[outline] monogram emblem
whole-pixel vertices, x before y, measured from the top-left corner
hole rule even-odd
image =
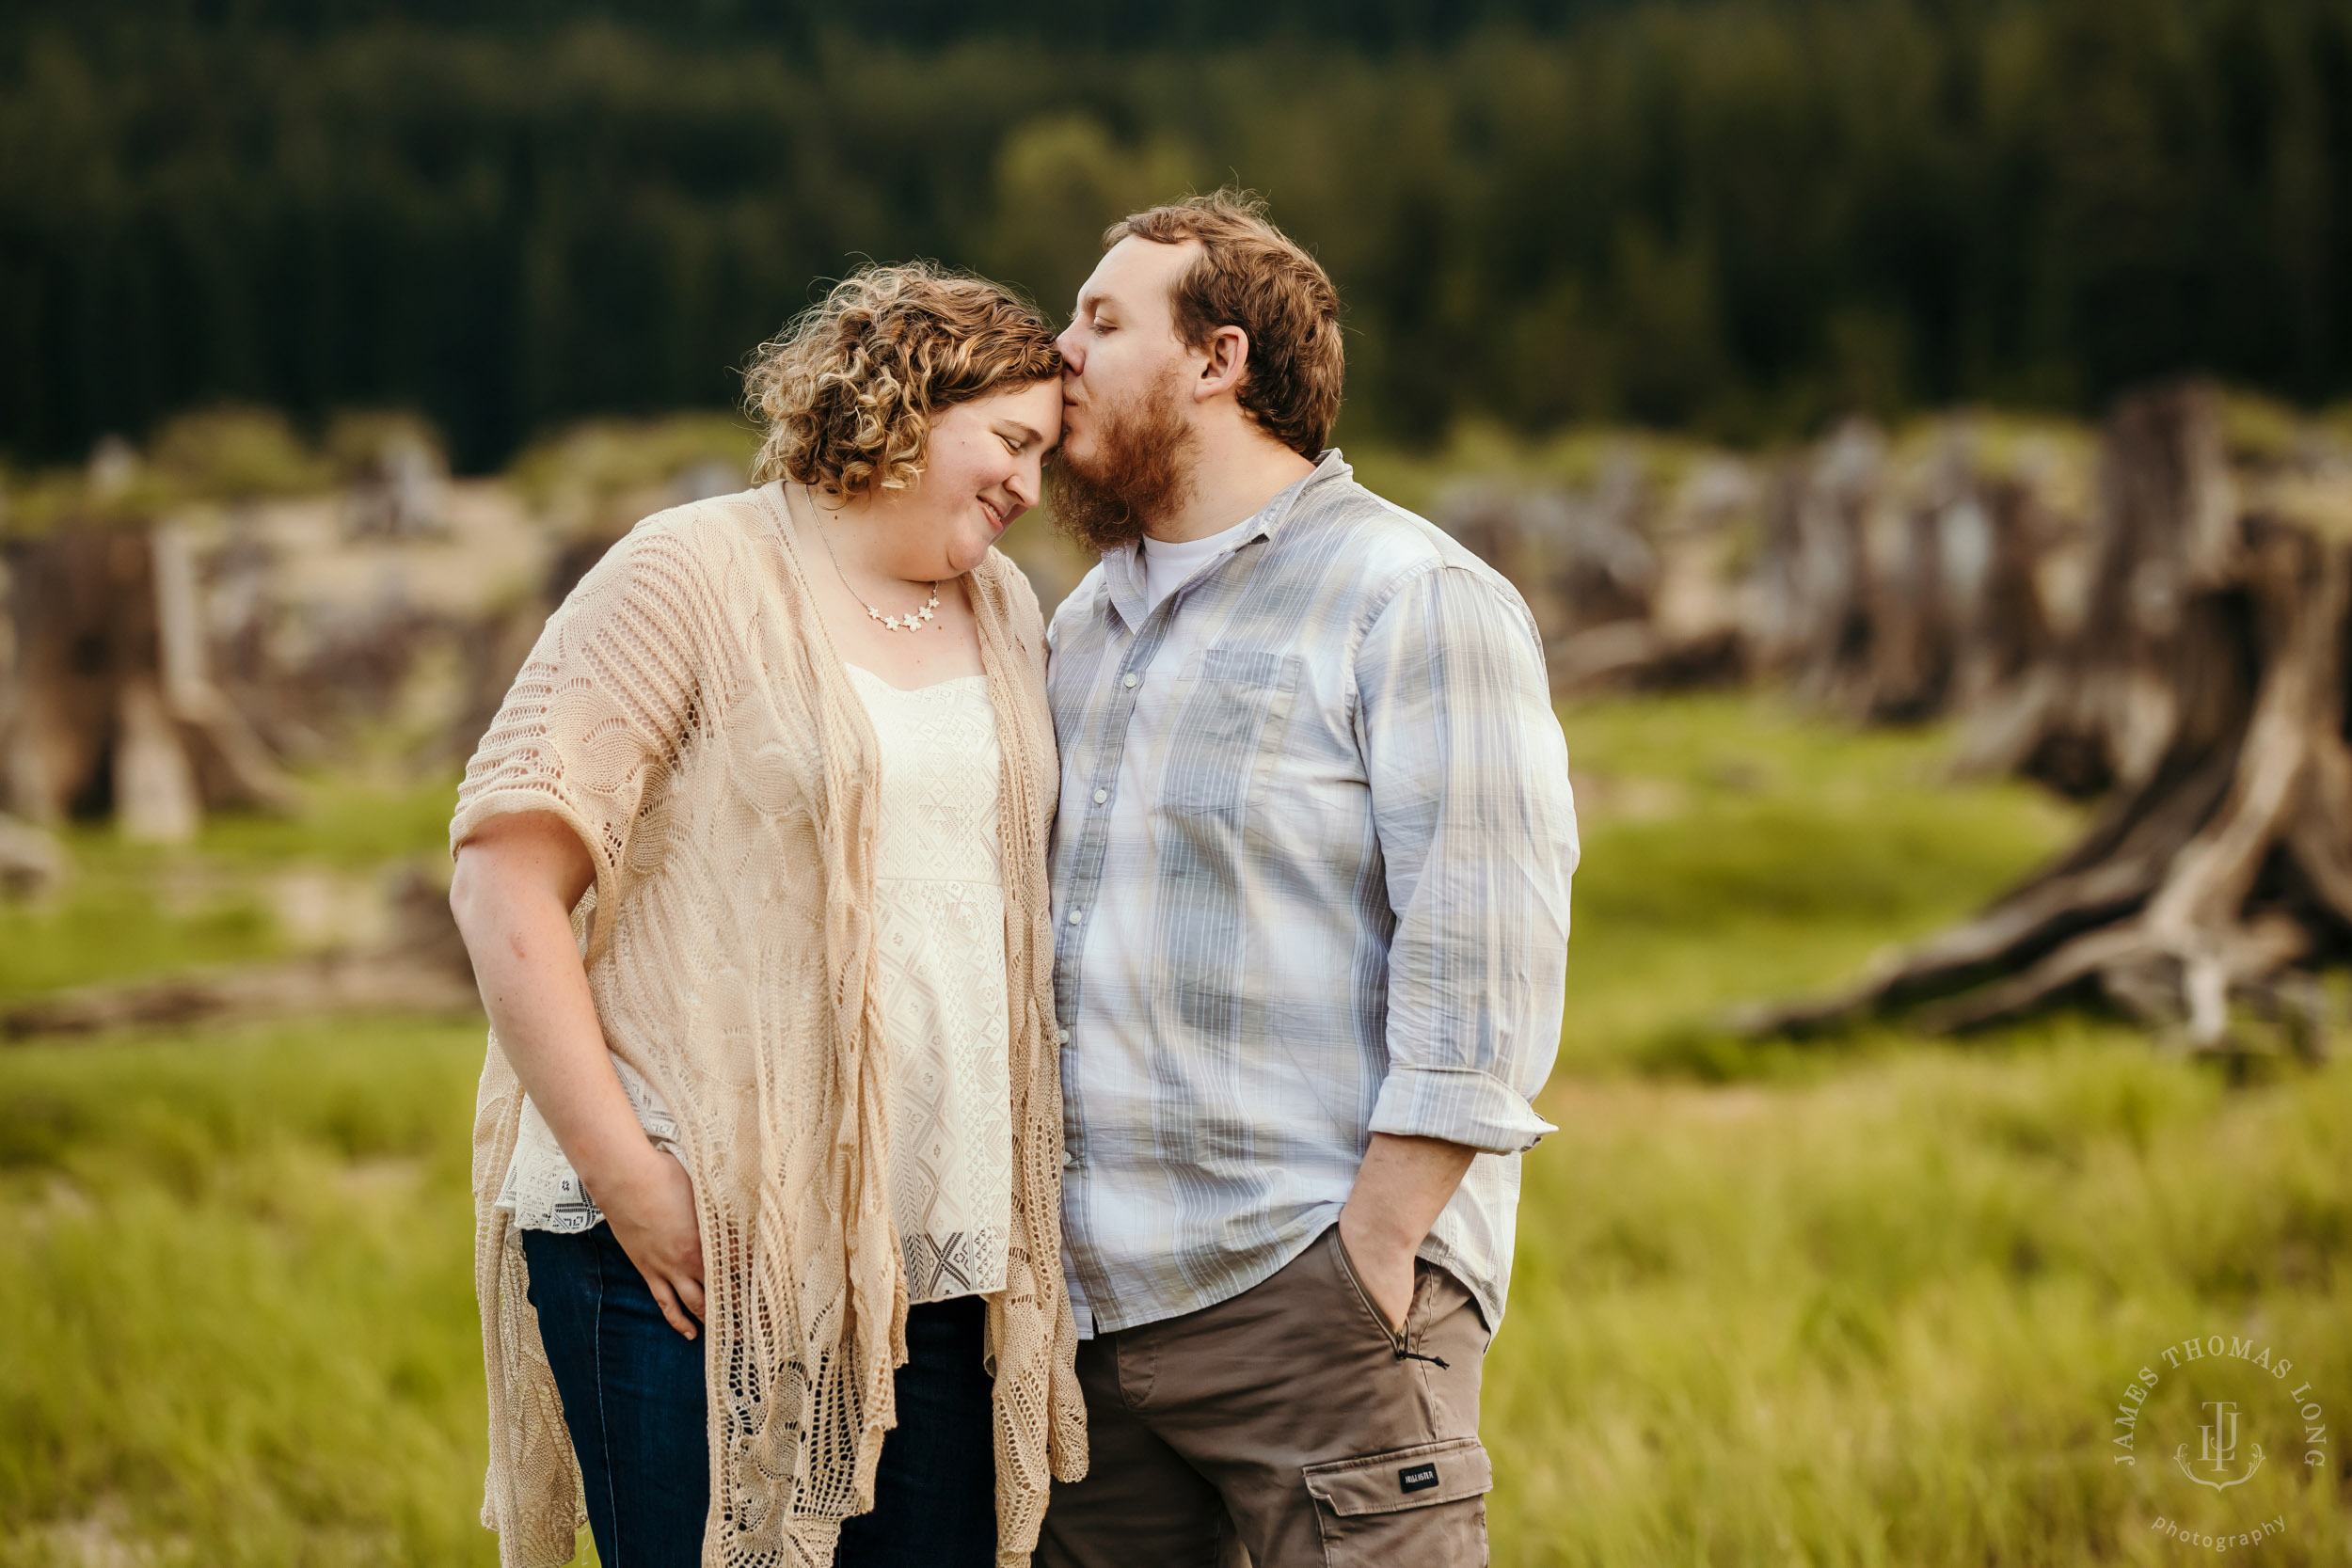
[[[2198,1484],[2221,1492],[2243,1483],[2261,1468],[2265,1456],[2259,1444],[2249,1444],[2252,1460],[2241,1475],[2221,1479],[2237,1458],[2238,1444],[2239,1408],[2233,1401],[2212,1401],[2202,1406],[2212,1419],[2201,1427],[2201,1451],[2195,1465],[2213,1471],[2211,1476],[2198,1474],[2187,1457],[2187,1443],[2178,1445],[2174,1459],[2184,1474]]]

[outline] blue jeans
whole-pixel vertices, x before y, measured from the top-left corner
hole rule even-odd
[[[581,1472],[592,1532],[604,1568],[695,1568],[709,1508],[706,1395],[702,1346],[668,1326],[642,1276],[605,1224],[582,1234],[521,1231],[532,1304]],[[995,1541],[992,1381],[984,1368],[985,1323],[982,1300],[969,1296],[911,1307],[907,1324],[909,1361],[895,1373],[898,1424],[886,1437],[877,1471],[875,1510],[845,1522],[834,1561],[842,1568],[993,1568]]]

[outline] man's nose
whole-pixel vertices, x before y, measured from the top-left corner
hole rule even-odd
[[[1074,323],[1056,340],[1056,346],[1065,362],[1065,375],[1083,373],[1083,350],[1079,343]]]

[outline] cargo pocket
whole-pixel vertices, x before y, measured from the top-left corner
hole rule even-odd
[[[1492,1488],[1491,1464],[1481,1441],[1472,1435],[1304,1466],[1307,1489],[1315,1499],[1327,1568],[1359,1568],[1405,1563],[1438,1568],[1476,1568],[1488,1560],[1483,1496]]]

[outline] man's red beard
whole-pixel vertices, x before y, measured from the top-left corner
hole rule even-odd
[[[1094,405],[1094,451],[1083,462],[1066,449],[1057,458],[1052,474],[1052,503],[1057,524],[1078,543],[1103,554],[1142,539],[1151,526],[1173,515],[1189,496],[1192,487],[1191,454],[1196,434],[1179,413],[1179,375],[1169,372],[1131,402],[1117,406]]]

